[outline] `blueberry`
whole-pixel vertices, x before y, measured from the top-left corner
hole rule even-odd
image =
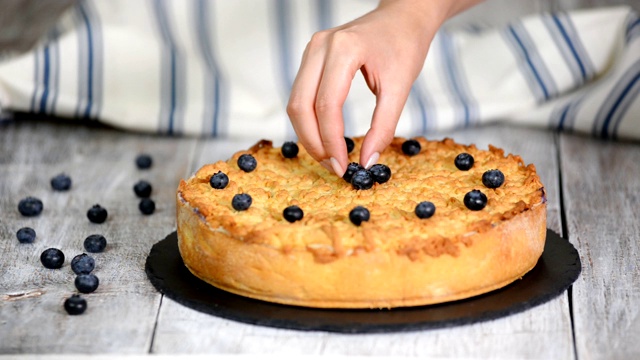
[[[235,194],[232,200],[232,205],[235,210],[240,211],[246,210],[250,207],[252,203],[252,199],[250,195],[246,194],[242,193],[244,194]]]
[[[478,190],[472,190],[465,195],[464,199],[464,203],[467,208],[474,211],[478,211],[483,209],[487,204],[487,198],[485,194]]]
[[[147,169],[151,167],[153,162],[151,156],[147,154],[141,154],[137,156],[135,161],[138,168],[141,169]]]
[[[74,283],[79,292],[85,293],[89,293],[93,292],[98,288],[99,284],[99,280],[96,275],[90,274],[79,274],[76,278]]]
[[[350,221],[354,224],[358,226],[360,226],[363,221],[368,221],[370,218],[370,212],[365,207],[361,206],[357,206],[350,211],[349,216]]]
[[[465,171],[466,171],[472,168],[474,164],[474,160],[473,156],[467,153],[459,153],[461,154],[457,155],[454,161],[455,166],[460,170]]]
[[[229,180],[228,176],[224,173],[220,171],[219,170],[216,174],[212,175],[209,182],[211,187],[215,189],[223,189],[228,185],[229,181]]]
[[[348,182],[351,183],[352,178],[355,173],[359,170],[365,169],[361,165],[355,162],[350,162],[352,163],[348,164],[347,168],[343,176],[343,179]]]
[[[505,178],[504,174],[499,170],[493,169],[485,172],[482,177],[482,181],[485,186],[489,188],[497,188],[501,186],[504,182]]]
[[[285,142],[282,147],[281,150],[282,155],[286,158],[294,158],[298,155],[299,149],[298,145],[294,142]]]
[[[289,222],[292,223],[294,222],[302,219],[304,215],[303,211],[300,207],[296,205],[292,205],[284,209],[283,213],[283,217]]]
[[[85,299],[78,295],[72,295],[71,297],[66,299],[64,303],[64,308],[69,315],[79,315],[85,312],[87,307],[87,303]]]
[[[349,153],[351,153],[354,149],[355,145],[354,141],[350,138],[348,137],[344,137],[346,144],[348,154]]]
[[[102,207],[98,204],[96,204],[87,211],[87,216],[89,220],[93,223],[97,223],[98,224],[103,223],[106,219],[108,215],[108,213],[106,209]]]
[[[65,259],[64,253],[60,250],[55,248],[49,248],[42,252],[40,259],[44,267],[50,269],[58,269],[62,267]]]
[[[354,188],[358,190],[366,190],[371,188],[374,184],[374,178],[369,170],[362,169],[357,171],[356,171],[352,178],[351,183]]]
[[[31,243],[35,242],[36,234],[35,230],[29,227],[23,227],[17,231],[17,238],[20,243]]]
[[[371,174],[373,177],[374,181],[380,184],[387,182],[390,179],[391,175],[391,171],[389,167],[383,164],[374,164],[369,170]]]
[[[43,205],[42,201],[34,197],[29,196],[21,200],[18,205],[18,209],[20,213],[24,216],[31,217],[39,215],[43,209]]]
[[[135,184],[133,188],[134,192],[137,196],[141,198],[145,198],[149,197],[152,191],[152,185],[148,182],[144,180],[140,180]]]
[[[155,202],[149,198],[143,198],[139,203],[138,207],[142,214],[146,215],[150,215],[154,213],[155,209]]]
[[[421,146],[419,142],[417,140],[411,139],[410,140],[406,140],[402,145],[402,149],[403,153],[409,156],[413,156],[418,154],[421,150]]]
[[[67,175],[62,173],[52,178],[51,178],[50,182],[53,189],[57,191],[66,191],[70,189],[72,184],[72,182],[71,178]]]
[[[254,170],[257,166],[257,160],[250,154],[243,154],[238,158],[237,163],[240,169],[246,172],[250,172]]]
[[[85,239],[83,244],[85,249],[89,252],[94,253],[99,253],[104,251],[107,245],[107,240],[103,235],[95,234],[89,236]]]
[[[94,270],[95,266],[95,260],[90,256],[85,253],[74,256],[71,262],[71,268],[74,273],[78,275],[83,274],[89,274]]]
[[[429,218],[433,216],[436,210],[436,209],[435,205],[431,202],[427,201],[423,201],[418,204],[415,208],[415,213],[417,217],[421,219],[425,219]]]

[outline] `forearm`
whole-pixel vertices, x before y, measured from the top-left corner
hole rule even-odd
[[[434,25],[437,29],[448,19],[482,2],[484,0],[380,0],[378,9],[389,7],[395,7],[397,11],[402,11],[407,15],[406,20],[413,20],[417,21],[426,28],[432,28]]]

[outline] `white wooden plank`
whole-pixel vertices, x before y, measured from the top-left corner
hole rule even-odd
[[[569,309],[566,295],[526,312],[505,318],[473,325],[428,331],[417,331],[404,333],[349,335],[321,332],[305,332],[270,328],[239,323],[200,313],[185,307],[165,297],[160,312],[152,353],[277,354],[338,355],[415,356],[427,356],[437,358],[523,358],[540,359],[557,358],[570,359],[574,357]],[[506,127],[500,125],[477,129],[473,129],[447,134],[460,142],[473,142],[483,149],[490,143],[522,156],[525,161],[535,163],[546,185],[549,196],[550,227],[560,233],[559,199],[557,185],[557,158],[554,134],[538,130]],[[256,141],[231,142],[207,141],[197,153],[194,168],[206,163],[225,158],[234,152],[245,148]]]
[[[149,283],[144,272],[145,259],[152,245],[172,231],[175,226],[174,194],[179,178],[186,174],[195,143],[194,139],[176,139],[123,133],[118,131],[85,127],[80,125],[58,125],[41,122],[28,122],[5,126],[0,134],[0,252],[3,256],[0,269],[0,353],[148,353],[161,296]],[[101,233],[108,239],[106,252],[92,255],[96,260],[95,274],[100,278],[100,285],[96,293],[85,295],[89,307],[85,314],[73,317],[66,314],[62,306],[64,299],[75,292],[70,262],[73,256],[83,252],[83,238],[94,233]],[[158,208],[152,216],[142,216],[137,207],[138,201],[131,187],[141,178],[146,178],[155,187],[152,196]],[[44,212],[37,218],[23,218],[17,211],[18,200],[29,195],[39,197],[44,203]],[[61,248],[67,258],[62,269],[49,271],[40,264],[39,255],[48,247]],[[73,189],[63,193],[51,191],[49,179],[60,172],[67,172],[73,179]],[[109,217],[106,223],[98,225],[90,223],[86,217],[86,211],[97,202],[109,210]],[[35,244],[19,244],[14,233],[22,226],[32,226],[38,233]],[[143,171],[136,168],[134,159],[140,152],[149,152],[156,161],[152,169]]]
[[[434,330],[397,333],[347,335],[322,332],[308,332],[278,329],[244,324],[199,313],[164,297],[153,353],[266,354],[277,354],[367,356],[422,356],[430,358],[447,359],[472,358],[476,359],[497,358],[510,359],[514,358],[543,359],[556,358],[569,359],[573,357],[570,333],[566,332],[570,321],[566,312],[559,311],[560,301],[552,301],[529,311],[508,317],[474,325]]]
[[[578,136],[565,135],[561,137],[562,170],[564,198],[569,239],[578,249],[582,260],[583,272],[573,287],[573,297],[577,353],[580,359],[640,359],[640,266],[640,151],[638,144],[605,142]]]

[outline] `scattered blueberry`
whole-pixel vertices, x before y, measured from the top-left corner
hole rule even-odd
[[[89,236],[85,239],[83,244],[85,249],[89,252],[94,253],[99,253],[104,251],[107,245],[107,239],[102,235],[98,234],[94,234]]]
[[[362,169],[357,171],[356,171],[352,178],[351,183],[354,188],[358,190],[366,190],[371,188],[374,184],[374,178],[369,170]]]
[[[496,169],[492,169],[485,172],[482,177],[482,181],[485,186],[489,188],[494,188],[494,189],[499,187],[503,184],[505,179],[504,175],[501,171]]]
[[[144,180],[140,180],[135,184],[133,188],[134,192],[138,197],[142,198],[146,198],[150,196],[152,191],[152,185],[148,182]]]
[[[215,189],[223,189],[228,185],[229,181],[229,180],[228,176],[224,173],[220,171],[219,170],[216,174],[212,175],[209,182],[211,187]]]
[[[66,191],[70,189],[72,184],[72,182],[71,178],[67,175],[63,173],[51,178],[50,182],[53,189],[57,191]]]
[[[98,204],[96,204],[87,211],[87,216],[89,220],[93,223],[97,223],[98,224],[103,223],[106,219],[108,215],[108,214],[107,210]]]
[[[146,215],[150,215],[154,213],[155,209],[155,203],[152,199],[148,198],[143,198],[139,203],[138,207],[142,214]]]
[[[246,210],[250,207],[252,203],[252,199],[250,195],[248,194],[242,193],[244,194],[235,194],[232,200],[232,205],[235,210],[240,211]]]
[[[485,194],[478,190],[472,190],[465,195],[464,199],[464,203],[467,208],[474,211],[478,211],[483,209],[487,203],[487,198]]]
[[[90,256],[85,253],[74,256],[71,262],[71,268],[74,273],[78,275],[83,274],[89,274],[94,270],[95,266],[95,260]]]
[[[135,161],[138,168],[141,169],[147,169],[151,167],[153,162],[151,156],[147,154],[142,154],[138,155]]]
[[[348,153],[351,153],[354,149],[355,145],[354,141],[350,138],[348,137],[344,137],[345,139],[347,150]]]
[[[350,162],[352,163],[348,164],[347,168],[343,176],[343,179],[348,182],[351,183],[352,178],[355,173],[359,170],[365,169],[361,165],[355,162]]]
[[[406,140],[402,145],[402,149],[403,153],[409,156],[413,156],[418,154],[421,150],[421,146],[419,142],[417,140],[411,139],[410,140]]]
[[[292,205],[284,209],[283,213],[283,217],[289,222],[293,223],[294,222],[302,219],[304,215],[303,211],[299,206],[295,205]]]
[[[286,158],[294,158],[298,155],[299,149],[298,145],[294,142],[285,142],[282,147],[281,149],[282,155]]]
[[[246,172],[250,172],[254,170],[257,166],[257,160],[250,154],[243,154],[238,158],[237,163],[240,169]]]
[[[387,182],[390,179],[391,175],[391,171],[389,167],[383,164],[374,164],[369,170],[371,174],[373,177],[374,181],[380,184]]]
[[[459,153],[461,154],[457,155],[454,161],[455,166],[460,170],[465,171],[466,171],[472,168],[474,164],[474,159],[472,155],[467,153]]]
[[[64,308],[69,315],[79,315],[85,312],[87,307],[87,303],[85,299],[78,295],[72,295],[71,297],[66,299],[64,303]]]
[[[36,234],[35,230],[29,227],[23,227],[17,231],[17,238],[20,243],[31,243],[35,242]]]
[[[74,283],[79,292],[86,293],[92,293],[98,288],[99,284],[99,279],[93,274],[79,274],[76,278]]]
[[[29,196],[21,200],[18,205],[18,209],[20,213],[24,216],[31,217],[39,215],[43,209],[43,205],[42,201],[34,197]]]
[[[363,221],[368,221],[370,218],[370,212],[365,207],[361,206],[356,207],[350,211],[349,216],[350,221],[354,224],[358,226],[360,226]]]
[[[427,201],[423,201],[418,204],[415,208],[415,213],[417,217],[421,219],[425,219],[429,218],[433,216],[436,210],[436,209],[435,205],[431,202]]]
[[[45,268],[52,269],[58,269],[62,267],[65,259],[64,253],[60,250],[55,248],[49,248],[42,252],[40,258],[41,262]]]

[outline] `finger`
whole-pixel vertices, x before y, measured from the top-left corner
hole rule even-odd
[[[302,58],[301,65],[293,84],[287,108],[287,112],[299,140],[306,150],[315,160],[320,161],[328,158],[323,146],[315,110],[315,102],[317,95],[318,87],[324,66],[324,59],[326,51],[325,38],[325,34],[316,34],[309,43],[306,48]]]
[[[341,36],[334,36],[331,45],[336,51],[329,50],[317,95],[315,106],[315,110],[318,121],[320,135],[322,143],[336,175],[342,176],[347,168],[348,162],[347,148],[344,138],[344,126],[342,110],[355,75],[361,65],[356,56],[344,50],[354,47],[352,41],[350,46],[345,46],[344,41]]]
[[[377,163],[380,155],[392,141],[394,137],[396,128],[402,111],[408,97],[408,91],[397,91],[378,96],[372,120],[371,127],[365,136],[361,149],[360,158],[360,162],[365,168],[369,168],[373,165]]]

